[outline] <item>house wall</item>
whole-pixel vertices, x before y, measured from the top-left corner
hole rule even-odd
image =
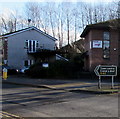
[[[93,48],[91,47],[90,49],[90,41],[92,45],[92,41],[95,40],[99,40],[103,42],[103,32],[106,30],[102,29],[104,30],[99,30],[93,29],[95,30],[90,30],[86,36],[85,39],[85,50],[88,51],[88,56],[86,56],[85,61],[85,70],[93,71],[96,66],[99,65],[114,65],[119,66],[120,62],[120,49],[119,51],[120,47],[120,42],[118,30],[112,30],[108,31],[110,32],[110,58],[108,59],[103,58],[103,48]]]
[[[90,42],[91,36],[91,32],[90,32],[86,35],[85,39],[85,43],[84,41],[85,45],[84,48],[85,46],[85,51],[88,51],[87,55],[84,60],[85,60],[84,66],[86,71],[89,71],[90,63],[90,59],[91,55],[89,54],[91,54],[90,50],[91,52],[90,47]]]
[[[27,49],[25,49],[25,40],[35,40],[39,41],[40,44],[45,44],[46,48],[53,50],[55,45],[55,41],[52,40],[46,36],[35,30],[28,30],[30,31],[25,31],[21,33],[17,33],[16,35],[11,36],[7,38],[8,40],[8,65],[14,68],[20,69],[24,67],[24,61],[27,60],[35,60],[33,56],[32,58],[32,55],[28,55],[27,53]]]

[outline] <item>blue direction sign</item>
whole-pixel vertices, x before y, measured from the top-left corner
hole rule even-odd
[[[110,66],[104,65],[100,65],[96,67],[94,71],[97,76],[117,76],[117,66],[112,65]]]

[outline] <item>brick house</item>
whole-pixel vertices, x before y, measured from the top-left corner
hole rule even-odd
[[[87,25],[83,32],[82,31],[81,37],[84,38],[85,38],[85,49],[86,53],[85,58],[85,65],[84,67],[86,71],[93,71],[96,66],[99,65],[115,65],[119,67],[120,67],[120,19],[113,19],[115,20],[111,20],[103,22],[90,25]]]
[[[10,33],[5,34],[0,37],[0,41],[2,41],[3,45],[3,51],[2,49],[3,59],[3,63],[11,67],[12,68],[17,69],[21,69],[25,67],[28,67],[34,63],[38,61],[41,62],[51,62],[55,60],[56,56],[55,48],[56,46],[56,41],[57,39],[45,33],[33,26],[31,27],[30,27],[23,29]]]

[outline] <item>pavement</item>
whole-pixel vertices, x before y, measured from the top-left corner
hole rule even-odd
[[[30,78],[26,76],[22,75],[12,75],[14,76],[9,76],[6,80],[2,79],[2,83],[6,83],[27,86],[43,88],[47,88],[53,90],[57,90],[61,89],[72,92],[77,92],[77,93],[81,92],[88,93],[103,94],[118,93],[119,93],[120,85],[119,87],[118,83],[114,83],[114,89],[111,88],[111,84],[110,82],[104,83],[102,83],[102,88],[100,89],[99,90],[97,80],[95,80],[93,79],[91,83],[91,80],[83,79],[79,80],[81,79],[69,79],[65,80],[61,79],[36,79]]]

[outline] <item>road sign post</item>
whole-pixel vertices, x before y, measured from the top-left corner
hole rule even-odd
[[[101,89],[101,76],[99,76],[98,88]]]
[[[101,89],[101,77],[104,76],[111,76],[112,78],[112,83],[111,87],[113,90],[114,86],[114,76],[117,76],[117,66],[111,65],[110,66],[106,65],[100,65],[96,67],[94,71],[97,76],[99,76],[98,88]]]
[[[111,88],[114,89],[114,76],[112,76],[112,84]]]

